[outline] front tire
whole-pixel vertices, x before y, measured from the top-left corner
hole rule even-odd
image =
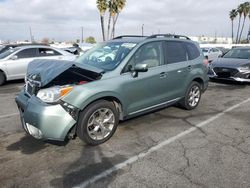
[[[194,81],[189,85],[189,86],[186,92],[185,96],[180,103],[181,107],[185,108],[183,109],[191,110],[197,107],[200,101],[201,97],[201,86],[198,82]]]
[[[113,103],[105,100],[99,100],[89,105],[85,110],[80,113],[80,115],[77,127],[77,136],[86,143],[91,146],[98,145],[105,142],[111,138],[116,130],[118,125],[119,119],[118,111]]]

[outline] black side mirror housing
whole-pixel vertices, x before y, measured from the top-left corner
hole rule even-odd
[[[139,72],[147,72],[148,70],[148,65],[146,64],[136,64],[132,73],[133,78],[134,77],[137,77]]]

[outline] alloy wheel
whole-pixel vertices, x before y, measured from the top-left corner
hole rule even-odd
[[[102,140],[110,135],[115,125],[115,116],[111,109],[106,108],[103,108],[96,110],[90,117],[88,121],[87,128],[87,132],[90,137],[94,140]]]
[[[195,107],[199,102],[201,95],[200,88],[196,85],[194,85],[190,90],[188,97],[188,103],[191,107]]]

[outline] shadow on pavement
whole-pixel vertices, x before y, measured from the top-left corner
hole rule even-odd
[[[8,146],[7,145],[7,150],[12,151],[16,151],[20,150],[22,154],[32,154],[37,152],[47,147],[46,143],[43,142],[32,137],[28,135],[26,135],[23,137],[18,141]]]
[[[111,157],[106,157],[102,150],[100,146],[86,146],[83,150],[80,157],[76,161],[69,165],[63,173],[63,177],[58,178],[51,181],[50,185],[54,187],[74,187],[87,181],[97,175],[98,175],[106,170],[111,168],[116,164],[127,159],[120,155],[116,155]],[[113,172],[111,176],[105,177],[105,180],[102,181],[101,187],[107,187],[109,183],[113,180],[117,172]],[[87,185],[88,188],[91,185]]]
[[[24,79],[20,79],[18,80],[14,80],[8,81],[2,86],[5,86],[15,84],[23,83],[24,85]]]

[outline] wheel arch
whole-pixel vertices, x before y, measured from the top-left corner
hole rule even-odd
[[[90,105],[95,102],[100,100],[104,100],[114,103],[115,106],[118,111],[119,115],[119,119],[122,120],[124,119],[124,107],[122,101],[117,97],[112,95],[108,95],[106,96],[98,97],[88,101],[88,103],[81,108],[82,111],[88,107]]]
[[[0,73],[3,73],[4,79],[3,85],[7,80],[7,75],[5,71],[0,68]]]
[[[203,91],[204,89],[204,80],[202,78],[198,77],[195,78],[191,81],[195,81],[198,82],[201,86]]]
[[[4,75],[7,80],[7,75],[5,71],[4,70],[0,68],[0,73],[1,71]]]

